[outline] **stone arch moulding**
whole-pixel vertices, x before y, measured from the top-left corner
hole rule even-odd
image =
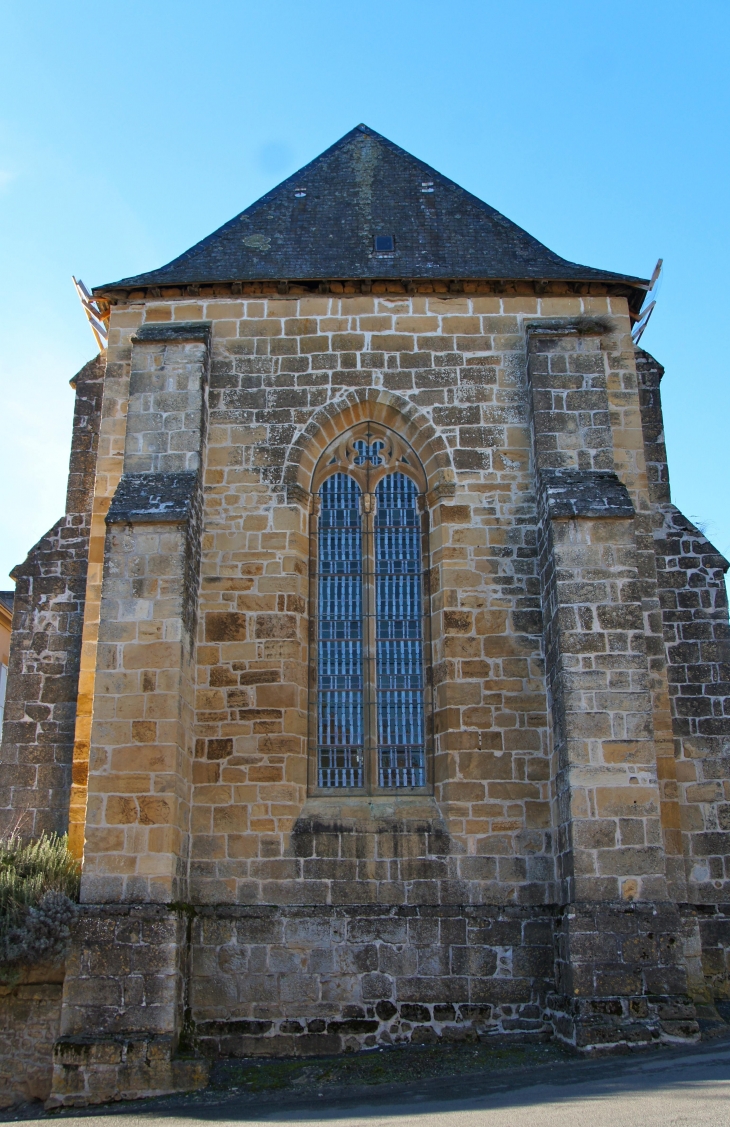
[[[391,392],[375,389],[353,389],[343,396],[317,410],[307,425],[290,446],[284,469],[284,482],[289,502],[308,503],[316,466],[325,449],[343,433],[362,423],[378,424],[402,436],[413,449],[422,464],[428,488],[427,503],[432,504],[453,495],[455,491],[455,475],[448,447],[429,420],[407,400]]]

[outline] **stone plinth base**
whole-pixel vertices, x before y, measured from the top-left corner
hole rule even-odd
[[[730,1000],[730,904],[710,905],[697,905],[692,911],[697,920],[703,975],[709,995],[716,1000]]]
[[[687,996],[659,997],[569,998],[554,996],[547,1000],[555,1036],[583,1053],[615,1052],[648,1047],[653,1044],[672,1043],[692,1043],[699,1040],[700,1035],[694,1003]]]
[[[178,1047],[183,1025],[188,953],[186,916],[166,905],[85,905],[74,923],[71,946],[67,960],[60,1033],[53,1050],[53,1084],[48,1107],[82,1106],[116,1100],[143,1098],[204,1087],[208,1079],[205,1061],[180,1058]]]
[[[85,1106],[119,1100],[144,1098],[200,1089],[208,1083],[208,1062],[196,1059],[175,1059],[172,1049],[172,1038],[161,1037],[119,1037],[104,1039],[73,1037],[62,1037],[55,1043],[53,1055],[53,1084],[52,1093],[45,1106],[50,1109],[66,1106]]]
[[[204,906],[197,908],[191,929],[190,1019],[196,1048],[209,1056],[277,1056],[324,1054],[397,1044],[480,1039],[489,1036],[550,1037],[551,1025],[543,1016],[546,995],[554,990],[554,909],[548,906],[484,905],[362,905]]]
[[[180,1035],[183,1023],[184,994],[187,971],[187,923],[184,914],[162,904],[84,904],[72,926],[72,941],[67,959],[60,1035],[66,1038],[147,1038]]]
[[[566,906],[556,924],[556,979],[559,989],[548,1001],[556,1036],[582,1051],[614,1050],[665,1041],[694,1041],[700,1037],[694,1002],[690,994],[685,947],[687,926],[679,907],[672,902],[582,902]]]
[[[45,1099],[51,1091],[52,1069],[52,1048],[59,1031],[61,1011],[63,968],[37,967],[24,970],[18,983],[13,986],[0,986],[0,1108],[29,1101]]]
[[[539,1004],[522,1003],[510,1004],[393,1003],[387,1000],[368,1006],[345,1005],[336,1019],[314,1018],[204,1022],[196,1027],[196,1046],[200,1052],[213,1059],[255,1056],[275,1057],[327,1055],[398,1044],[433,1044],[440,1041],[449,1043],[482,1041],[496,1036],[507,1037],[521,1042],[550,1040],[553,1036],[550,1019]]]
[[[724,989],[728,939],[726,914],[714,909],[698,910],[669,903],[584,902],[570,905],[201,905],[179,912],[161,905],[86,905],[74,927],[74,941],[68,960],[60,1034],[55,1046],[51,1107],[87,1105],[194,1089],[205,1085],[209,1060],[255,1056],[281,1057],[323,1055],[401,1044],[472,1041],[508,1036],[520,1041],[557,1038],[584,1053],[628,1050],[665,1042],[691,1043],[699,1038],[696,1003],[707,989],[701,961],[716,975],[712,985]],[[177,1049],[180,1037],[194,1059],[181,1056]]]

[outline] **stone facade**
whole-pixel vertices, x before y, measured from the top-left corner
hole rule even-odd
[[[0,786],[0,820],[3,830],[17,826],[30,835],[67,829],[80,665],[89,554],[89,540],[105,363],[101,355],[84,366],[72,382],[76,394],[65,514],[11,573],[16,584],[2,748],[3,776]]]
[[[21,981],[13,985],[0,985],[0,1108],[10,1107],[14,1104],[47,1099],[51,1094],[53,1067],[53,1047],[59,1035],[64,968],[37,967],[22,976]]]
[[[640,349],[637,354],[644,438],[652,504],[654,550],[666,653],[676,768],[675,792],[681,805],[675,833],[684,837],[682,852],[687,859],[687,899],[693,903],[712,904],[722,900],[730,866],[730,790],[728,786],[728,742],[730,738],[730,655],[727,594],[724,579],[727,563],[702,532],[671,504],[659,387],[664,368]]]
[[[439,280],[206,283],[110,287],[109,342],[91,514],[72,798],[55,797],[57,825],[68,818],[83,865],[81,913],[65,979],[53,1101],[71,1105],[204,1083],[204,1059],[224,1055],[319,1053],[406,1042],[505,1035],[560,1038],[584,1052],[698,1037],[695,1004],[729,995],[730,699],[725,561],[669,501],[656,361],[631,343],[631,291],[617,282],[459,282]],[[313,560],[317,523],[314,480],[342,436],[365,424],[394,435],[424,482],[428,664],[428,785],[408,791],[338,794],[319,787],[313,769]],[[25,765],[6,727],[7,762]],[[11,792],[8,810],[28,800]]]

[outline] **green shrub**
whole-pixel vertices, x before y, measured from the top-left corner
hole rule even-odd
[[[79,864],[69,852],[65,836],[43,834],[36,841],[24,842],[16,833],[0,840],[0,978],[7,981],[18,977],[18,967],[43,962],[58,963],[65,955],[70,934],[70,925],[77,908],[80,874]]]

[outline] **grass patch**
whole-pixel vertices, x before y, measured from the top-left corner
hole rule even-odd
[[[250,1058],[238,1061],[218,1061],[213,1068],[210,1086],[220,1091],[236,1089],[252,1093],[284,1091],[306,1092],[338,1087],[351,1087],[409,1082],[436,1077],[451,1077],[475,1072],[526,1069],[555,1061],[571,1059],[573,1054],[557,1043],[517,1044],[502,1041],[473,1044],[415,1046],[411,1045],[392,1047],[322,1058],[273,1059]]]

